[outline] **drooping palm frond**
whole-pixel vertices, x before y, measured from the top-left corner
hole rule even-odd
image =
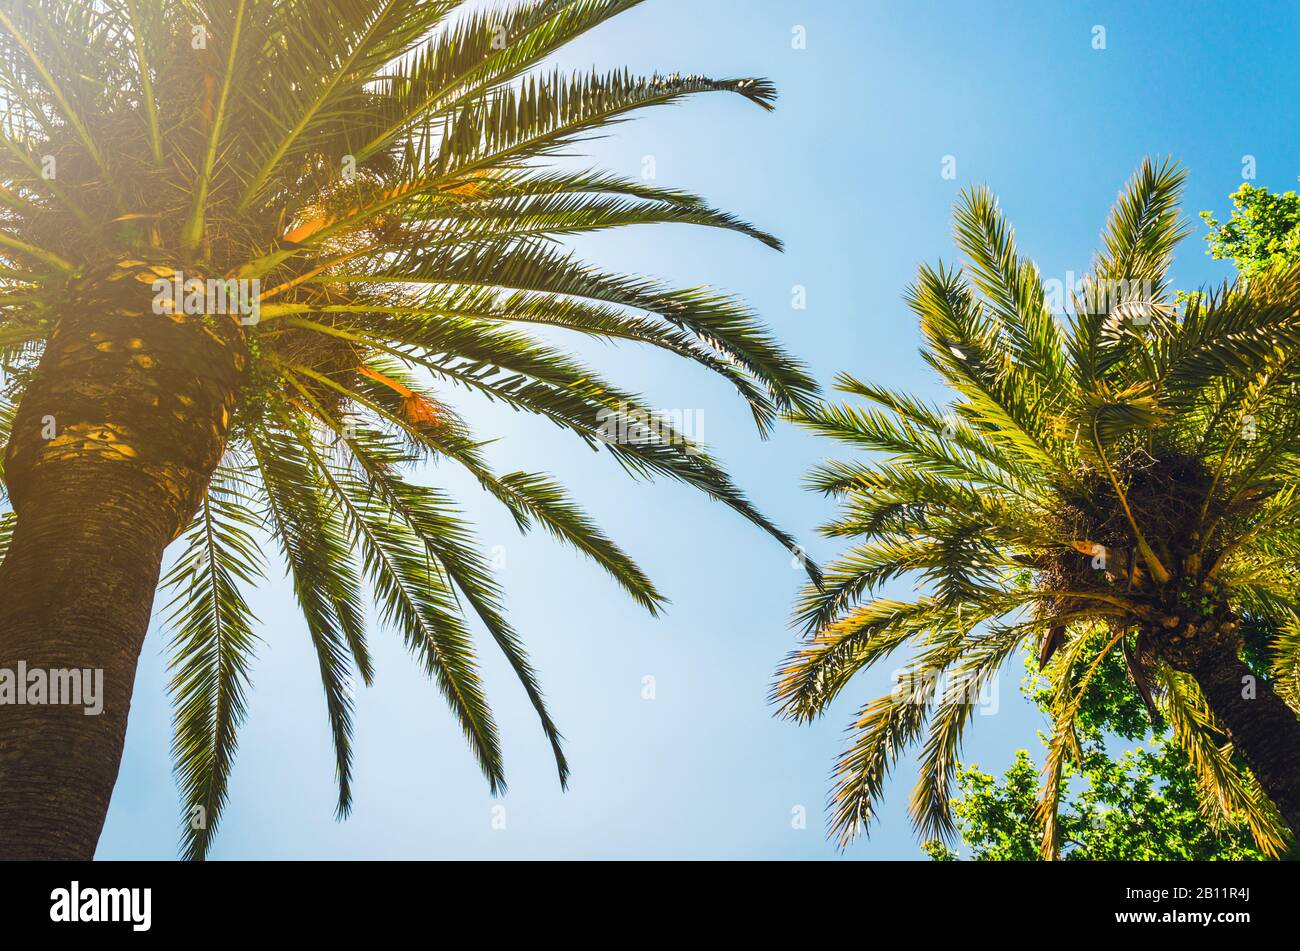
[[[339,791],[337,813],[345,816],[351,808],[352,664],[359,654],[355,648],[364,641],[364,620],[360,585],[348,530],[338,512],[330,508],[323,487],[313,471],[309,457],[286,430],[270,424],[249,433],[264,501],[261,507],[266,513],[290,571],[293,589],[316,653],[334,747]]]
[[[546,66],[548,56],[641,0],[524,0],[488,6],[452,0],[16,0],[0,9],[0,360],[6,384],[0,422],[5,425],[76,287],[124,261],[149,274],[238,282],[245,310],[183,315],[177,309],[141,319],[231,321],[249,366],[233,417],[226,457],[165,579],[171,593],[177,774],[185,804],[185,854],[205,856],[224,805],[257,627],[243,598],[257,576],[260,531],[271,534],[289,574],[317,658],[336,757],[340,816],[351,808],[352,684],[371,680],[364,606],[369,596],[444,694],[493,790],[505,789],[500,743],[479,675],[470,614],[505,655],[541,720],[563,784],[569,769],[534,670],[502,607],[503,596],[456,501],[409,480],[410,467],[431,460],[463,467],[525,530],[537,526],[586,555],[651,613],[667,602],[635,562],[552,477],[535,471],[496,475],[451,397],[461,389],[557,424],[638,477],[666,476],[703,490],[794,550],[795,541],[759,513],[717,461],[641,397],[534,335],[539,328],[659,348],[700,364],[735,387],[765,435],[781,413],[809,406],[817,385],[745,305],[726,293],[594,270],[558,244],[568,236],[631,226],[693,225],[730,231],[779,250],[776,237],[690,193],[554,161],[576,145],[645,109],[716,91],[771,110],[776,92],[766,80],[673,74],[639,77],[620,70],[569,75]],[[626,439],[626,418],[640,419],[646,438]]]
[[[167,622],[174,632],[171,646],[172,690],[176,712],[174,754],[188,818],[185,851],[191,859],[205,855],[225,803],[229,773],[237,746],[237,732],[246,712],[245,696],[257,622],[242,593],[258,581],[263,560],[256,539],[257,524],[242,493],[237,474],[217,473],[190,530],[183,536],[183,550],[162,580],[163,588],[175,592],[168,607]]]
[[[1203,811],[1212,822],[1218,824],[1226,817],[1245,820],[1260,847],[1265,853],[1275,857],[1285,852],[1291,838],[1276,808],[1263,793],[1254,777],[1234,763],[1231,744],[1225,743],[1222,731],[1207,708],[1196,684],[1184,675],[1167,669],[1162,672],[1163,708],[1182,748],[1187,752],[1200,789]]]
[[[804,722],[819,716],[859,672],[898,655],[898,689],[862,707],[836,770],[828,825],[842,846],[867,827],[895,760],[912,744],[920,745],[920,776],[912,795],[910,818],[924,837],[951,837],[948,787],[980,689],[1021,646],[1034,651],[1057,694],[1040,812],[1046,858],[1062,849],[1054,814],[1069,763],[1080,756],[1074,724],[1087,683],[1109,651],[1122,655],[1134,689],[1152,713],[1170,722],[1197,771],[1208,815],[1248,821],[1262,849],[1276,855],[1287,839],[1286,825],[1225,737],[1191,673],[1198,649],[1238,663],[1235,638],[1243,616],[1277,632],[1261,687],[1297,707],[1295,615],[1300,548],[1300,435],[1294,354],[1300,350],[1300,267],[1192,298],[1182,313],[1173,309],[1168,269],[1184,230],[1177,207],[1184,174],[1175,164],[1146,161],[1120,195],[1090,275],[1067,309],[1052,314],[1038,268],[1021,253],[989,190],[964,192],[955,209],[955,237],[967,265],[923,266],[905,299],[921,323],[924,358],[954,393],[951,404],[939,407],[841,374],[838,389],[863,402],[829,403],[792,414],[797,424],[871,455],[823,463],[810,474],[808,486],[837,500],[840,511],[821,531],[856,543],[826,566],[823,585],[806,587],[794,619],[807,638],[779,670],[772,697],[783,715]],[[908,602],[889,596],[890,585],[911,582],[922,594]]]

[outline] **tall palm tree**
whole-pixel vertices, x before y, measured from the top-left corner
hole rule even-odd
[[[7,550],[0,572],[0,668],[103,668],[103,715],[36,705],[0,708],[0,857],[91,857],[118,771],[136,664],[168,545],[178,542],[168,575],[177,776],[184,797],[183,852],[205,855],[226,798],[257,627],[244,596],[261,572],[260,529],[277,541],[317,655],[337,762],[339,815],[350,810],[351,678],[372,679],[363,608],[367,591],[445,696],[494,792],[504,787],[499,737],[480,682],[465,607],[507,657],[539,715],[563,783],[568,772],[557,731],[487,564],[451,498],[405,480],[405,464],[432,457],[462,466],[525,528],[538,525],[588,555],[653,614],[664,599],[635,563],[545,474],[491,472],[476,437],[445,398],[456,386],[540,417],[609,453],[634,476],[669,476],[709,493],[791,547],[793,542],[755,510],[715,461],[627,391],[524,328],[543,327],[650,345],[699,363],[735,384],[764,434],[779,414],[808,401],[816,386],[742,303],[704,288],[681,289],[585,266],[556,242],[563,236],[634,224],[681,223],[730,229],[777,248],[779,241],[688,193],[546,161],[637,110],[705,92],[729,92],[769,110],[776,93],[767,81],[686,75],[568,74],[539,67],[546,56],[640,0],[542,0],[463,9],[460,0],[8,0],[0,6],[0,348],[5,374],[3,479],[12,508],[0,534]]]
[[[832,800],[831,831],[845,844],[869,822],[894,759],[920,740],[919,776],[910,804],[911,819],[926,838],[951,836],[950,789],[963,730],[982,689],[1020,645],[1033,646],[1058,695],[1042,794],[1045,857],[1060,852],[1055,815],[1064,764],[1080,753],[1072,722],[1091,677],[1111,651],[1123,654],[1131,682],[1154,716],[1167,719],[1190,758],[1209,806],[1248,819],[1261,845],[1276,853],[1300,823],[1300,641],[1295,611],[1300,589],[1300,418],[1294,388],[1300,373],[1300,267],[1276,270],[1182,303],[1171,294],[1167,276],[1175,245],[1185,234],[1177,206],[1184,175],[1174,164],[1147,161],[1122,193],[1103,233],[1093,269],[1059,320],[1038,268],[1021,254],[992,194],[982,187],[962,194],[955,211],[955,238],[969,265],[922,267],[906,301],[920,320],[925,361],[955,393],[950,405],[937,405],[841,375],[838,387],[867,404],[825,405],[796,416],[809,429],[878,454],[869,461],[830,461],[810,474],[811,486],[843,502],[825,535],[859,539],[803,597],[797,614],[810,636],[779,672],[773,700],[796,721],[817,718],[858,672],[905,648],[914,652],[894,691],[862,707],[838,767]],[[1243,616],[1280,631],[1270,670],[1251,669],[1239,655]],[[916,580],[922,594],[906,602],[878,595],[879,586],[901,577]]]

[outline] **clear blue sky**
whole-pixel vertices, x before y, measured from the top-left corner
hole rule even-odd
[[[732,97],[706,98],[643,116],[585,150],[606,167],[635,176],[652,154],[660,183],[690,188],[780,234],[790,246],[783,256],[734,235],[674,228],[638,229],[581,243],[600,265],[742,293],[824,381],[840,371],[937,397],[917,355],[918,333],[900,298],[919,261],[952,256],[947,214],[961,185],[989,182],[1047,277],[1086,271],[1098,230],[1117,191],[1145,154],[1176,155],[1191,171],[1186,211],[1225,210],[1247,154],[1257,158],[1257,184],[1285,191],[1300,174],[1300,18],[1294,0],[1250,3],[1023,0],[651,0],[564,53],[565,64],[771,77],[783,97],[773,116]],[[503,436],[491,451],[498,469],[548,469],[561,477],[674,600],[665,618],[644,616],[594,567],[542,537],[519,538],[505,516],[454,470],[433,468],[421,477],[460,492],[486,546],[503,546],[508,606],[540,669],[575,770],[570,793],[560,794],[546,744],[521,691],[485,643],[486,674],[505,742],[509,795],[493,801],[436,689],[419,674],[394,635],[376,633],[377,685],[357,697],[353,818],[335,823],[333,772],[323,701],[304,627],[279,574],[253,598],[264,639],[215,858],[839,858],[822,833],[829,770],[855,706],[889,689],[887,669],[860,676],[823,722],[804,728],[773,719],[765,700],[772,670],[795,641],[785,622],[801,577],[785,552],[733,514],[681,486],[632,484],[613,465],[540,421],[461,402],[484,436]],[[803,472],[839,447],[789,430],[761,443],[735,395],[701,369],[630,348],[583,345],[579,351],[663,407],[704,410],[704,435],[759,504],[824,559],[836,550],[811,534],[831,510],[800,487]],[[98,854],[102,858],[174,858],[180,810],[169,761],[170,713],[165,691],[165,637],[153,629],[141,662],[122,771]],[[1004,678],[998,715],[977,718],[964,754],[999,772],[1017,747],[1035,748],[1040,717],[1018,697],[1019,664]],[[874,833],[842,856],[853,859],[920,857],[904,813],[913,770],[902,762]],[[1183,287],[1223,278],[1230,270],[1204,256],[1200,225],[1177,259],[1176,278]],[[807,287],[808,310],[791,309],[792,286]],[[807,807],[807,829],[792,829],[792,808]],[[807,49],[791,49],[794,26],[806,27]],[[940,176],[945,155],[956,157],[956,180]],[[1094,25],[1106,28],[1106,50],[1092,49]],[[641,699],[644,676],[655,677],[656,700]],[[493,806],[505,806],[505,829],[493,830]]]

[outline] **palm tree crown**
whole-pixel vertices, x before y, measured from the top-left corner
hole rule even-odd
[[[1194,765],[1209,808],[1246,819],[1263,847],[1276,854],[1295,825],[1296,742],[1300,655],[1295,612],[1300,563],[1300,495],[1297,484],[1300,419],[1294,396],[1300,340],[1300,268],[1280,269],[1210,294],[1176,299],[1167,280],[1175,244],[1186,234],[1177,209],[1183,171],[1147,161],[1118,199],[1090,273],[1058,319],[1038,268],[1021,253],[989,190],[967,190],[956,205],[954,232],[967,267],[922,267],[906,298],[924,336],[923,358],[955,393],[951,405],[935,405],[842,375],[838,387],[867,404],[825,405],[795,417],[809,429],[877,454],[869,461],[829,461],[810,474],[811,486],[843,502],[825,535],[860,539],[804,594],[797,617],[810,636],[779,672],[773,700],[796,721],[817,718],[857,672],[909,647],[913,652],[896,690],[862,707],[835,776],[830,828],[844,845],[869,822],[893,761],[914,742],[922,748],[909,813],[922,836],[951,836],[950,786],[977,692],[1024,643],[1033,644],[1058,696],[1042,796],[1045,856],[1059,854],[1055,809],[1065,761],[1080,754],[1072,722],[1088,683],[1109,651],[1122,652],[1132,684],[1154,716],[1167,718]],[[1247,669],[1238,658],[1243,617],[1278,631],[1270,669]],[[878,587],[898,578],[913,578],[923,594],[908,601],[880,596]],[[1257,675],[1259,693],[1244,701],[1234,693]]]
[[[779,241],[688,193],[546,161],[573,143],[641,109],[705,92],[730,92],[769,110],[776,93],[766,80],[613,73],[570,75],[538,66],[550,53],[640,0],[535,0],[488,11],[453,0],[19,0],[0,7],[0,93],[5,111],[0,153],[0,339],[6,383],[1,439],[6,439],[43,354],[69,309],[155,307],[132,320],[189,321],[185,299],[197,292],[203,326],[234,351],[239,385],[224,453],[168,571],[177,772],[185,801],[185,852],[201,858],[217,825],[242,718],[256,624],[244,596],[263,568],[256,538],[263,527],[277,540],[319,660],[337,762],[340,816],[350,809],[350,677],[372,680],[364,609],[367,583],[383,620],[397,629],[444,694],[494,791],[504,788],[500,744],[478,674],[467,608],[504,652],[536,708],[564,782],[568,770],[557,731],[488,565],[451,498],[403,478],[406,464],[433,457],[461,465],[526,529],[537,524],[589,556],[652,613],[664,600],[638,566],[545,474],[491,472],[475,435],[445,397],[456,386],[543,418],[610,454],[632,475],[670,477],[700,488],[792,547],[794,542],[757,512],[708,453],[676,433],[637,397],[525,329],[539,326],[655,346],[701,364],[735,384],[765,434],[778,414],[801,406],[816,387],[743,304],[705,288],[682,289],[586,266],[556,242],[566,235],[636,224],[683,223],[730,229],[779,249]],[[609,440],[602,424],[614,413],[644,414],[649,439]],[[138,455],[141,434],[105,425],[96,434],[119,459]],[[212,287],[247,305],[227,317],[211,313]],[[142,352],[132,365],[147,374],[151,357]]]

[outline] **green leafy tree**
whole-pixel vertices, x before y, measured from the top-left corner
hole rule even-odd
[[[1056,858],[1066,842],[1058,814],[1068,764],[1084,761],[1078,718],[1088,685],[1114,653],[1123,658],[1127,689],[1170,727],[1193,767],[1206,804],[1231,822],[1246,821],[1260,849],[1278,855],[1300,823],[1300,723],[1296,716],[1300,647],[1295,632],[1300,526],[1295,388],[1300,341],[1300,267],[1275,269],[1175,307],[1168,272],[1175,246],[1188,233],[1177,208],[1185,174],[1174,164],[1146,161],[1122,193],[1104,230],[1091,273],[1063,319],[1051,310],[1038,268],[1020,252],[991,192],[982,187],[964,192],[955,211],[955,239],[968,264],[922,267],[906,301],[920,319],[924,359],[955,394],[951,405],[936,405],[842,375],[838,387],[866,403],[830,404],[795,416],[809,430],[879,454],[867,460],[830,461],[812,472],[810,485],[843,503],[824,534],[858,541],[828,567],[824,585],[807,588],[797,613],[809,636],[779,671],[773,698],[784,714],[801,722],[817,718],[859,671],[907,648],[911,652],[896,690],[861,707],[835,774],[830,827],[842,844],[865,829],[895,758],[916,742],[922,749],[909,813],[923,840],[955,835],[951,804],[961,736],[972,716],[973,696],[1023,644],[1031,644],[1051,687],[1052,728],[1038,800],[1042,855]],[[1242,621],[1247,615],[1278,632],[1268,679],[1255,675],[1242,656]],[[913,580],[922,593],[910,601],[882,597],[876,589],[894,579]]]
[[[1211,229],[1207,239],[1211,256],[1217,259],[1232,259],[1241,274],[1248,276],[1278,265],[1284,266],[1300,260],[1300,197],[1293,191],[1279,194],[1243,183],[1232,196],[1234,209],[1228,221],[1221,223],[1209,212],[1202,212],[1201,217]]]
[[[777,239],[685,192],[551,161],[642,109],[719,91],[771,110],[776,92],[764,79],[562,71],[544,66],[547,56],[639,0],[543,0],[485,5],[451,0],[6,0],[0,7],[0,355],[6,384],[0,417],[7,502],[0,584],[0,668],[103,668],[104,714],[95,718],[63,706],[7,706],[0,720],[0,858],[91,858],[116,779],[136,666],[166,550],[175,542],[167,576],[177,775],[183,796],[183,852],[196,859],[207,853],[225,802],[258,629],[245,597],[263,571],[262,528],[277,542],[315,649],[336,758],[339,816],[351,809],[352,680],[371,683],[367,599],[442,691],[493,791],[505,788],[499,735],[478,673],[471,616],[505,655],[535,707],[563,783],[568,772],[557,729],[484,555],[452,497],[407,480],[408,465],[429,458],[462,467],[526,529],[538,526],[587,555],[652,614],[665,600],[641,570],[547,474],[491,471],[475,434],[449,400],[458,388],[532,415],[602,452],[635,477],[667,476],[704,491],[792,548],[794,542],[756,510],[717,463],[635,394],[532,332],[538,329],[652,346],[697,363],[730,382],[749,404],[760,432],[815,393],[815,384],[741,301],[705,288],[680,288],[588,266],[559,244],[565,236],[631,225],[688,224],[731,230],[778,249]]]

